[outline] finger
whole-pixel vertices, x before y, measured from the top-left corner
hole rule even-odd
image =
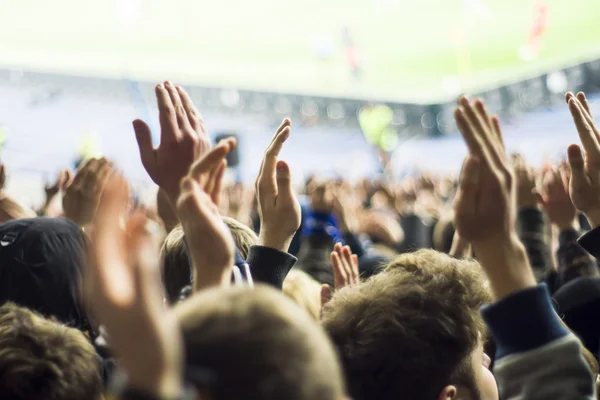
[[[578,145],[570,145],[568,148],[568,162],[570,169],[571,175],[570,184],[570,188],[579,187],[584,186],[590,184],[589,179],[584,170],[584,162],[583,155],[581,149]]]
[[[202,158],[195,162],[192,166],[190,170],[191,177],[198,181],[201,179],[201,175],[216,167],[236,145],[236,141],[232,138],[228,138],[220,143],[216,146]]]
[[[483,123],[486,128],[490,130],[493,128],[491,122],[490,117],[489,117],[484,104],[479,98],[475,102],[475,110],[477,114]]]
[[[352,267],[352,253],[349,246],[344,246],[342,250],[342,255],[343,265],[345,269],[346,274],[348,278],[348,283],[351,284],[355,283],[354,278],[354,271]]]
[[[330,302],[333,296],[333,289],[327,284],[322,284],[321,287],[321,307],[323,308],[324,306]]]
[[[277,201],[285,201],[286,203],[290,203],[294,202],[295,198],[295,193],[294,193],[289,165],[285,161],[281,160],[277,162],[276,169],[277,193]]]
[[[64,179],[61,184],[60,189],[64,191],[68,189],[72,184],[74,179],[74,173],[70,169],[66,169],[68,170],[65,170]]]
[[[159,111],[159,120],[161,128],[161,145],[174,142],[180,138],[181,134],[178,125],[175,107],[174,107],[169,93],[162,83],[156,86],[155,92],[157,99],[157,103]]]
[[[543,208],[545,207],[546,203],[546,201],[543,196],[538,190],[534,189],[532,189],[532,193],[536,198],[536,202]]]
[[[201,117],[199,112],[193,103],[190,97],[184,89],[180,86],[175,86],[178,93],[184,108],[190,125],[197,133],[205,136],[206,134],[203,129],[203,125],[201,125]]]
[[[467,145],[470,154],[485,161],[490,160],[486,155],[486,151],[482,139],[477,135],[466,116],[463,107],[459,106],[455,111],[454,115],[458,127]]]
[[[579,92],[576,97],[582,109],[583,114],[587,122],[591,127],[594,134],[597,142],[600,143],[600,133],[597,128],[594,120],[591,114],[590,108],[585,95],[583,92]]]
[[[455,197],[454,206],[456,216],[463,215],[476,215],[477,195],[480,177],[480,163],[479,159],[473,156],[469,156],[465,161],[461,172],[458,191]]]
[[[290,134],[290,130],[289,126],[287,126],[278,133],[265,153],[261,170],[259,174],[258,185],[257,184],[261,196],[270,195],[274,197],[277,196],[278,191],[276,177],[276,168],[277,158],[285,141],[287,140]]]
[[[214,175],[212,186],[211,192],[209,194],[214,204],[218,206],[220,203],[220,197],[222,190],[222,185],[223,177],[227,167],[227,161],[223,159]]]
[[[141,160],[144,167],[147,171],[152,171],[156,162],[156,152],[153,146],[151,131],[148,125],[143,121],[139,119],[133,120],[133,126],[136,137],[137,142]]]
[[[490,129],[486,129],[486,125],[475,109],[475,106],[470,103],[468,99],[463,97],[459,100],[472,127],[473,127],[476,133],[481,139],[486,150],[485,154],[489,154],[491,165],[497,168],[500,168],[502,164],[499,149],[497,142],[497,137],[492,133]],[[482,113],[483,111],[484,121],[488,119],[487,113],[482,103],[481,107]],[[474,104],[482,102],[478,99]]]
[[[334,251],[330,256],[332,264],[334,276],[334,286],[337,291],[347,285],[347,277],[345,271],[343,267],[342,262],[338,253]]]
[[[582,106],[585,111],[587,112],[590,117],[592,117],[592,115],[589,104],[585,95],[583,92],[579,92],[576,97]]]
[[[192,127],[189,122],[186,110],[179,95],[179,92],[176,88],[170,81],[166,81],[164,85],[169,95],[170,99],[175,111],[175,115],[178,127],[182,136],[185,132],[189,132]]]
[[[491,121],[493,129],[493,131],[500,145],[500,147],[504,153],[504,156],[506,156],[506,151],[502,133],[499,121],[499,119],[497,116],[493,116],[492,118],[491,116]]]
[[[360,281],[359,262],[358,257],[356,254],[352,254],[352,267],[355,283],[359,283]]]
[[[129,199],[129,189],[126,180],[119,174],[112,174],[108,180],[100,197],[99,205],[97,211],[97,216],[96,225],[106,230],[107,229],[111,232],[121,229],[118,222],[121,215],[121,210],[125,209]]]
[[[592,157],[597,160],[600,159],[600,145],[592,128],[584,116],[583,111],[579,103],[575,98],[571,98],[568,105],[578,132],[580,139],[585,151]]]

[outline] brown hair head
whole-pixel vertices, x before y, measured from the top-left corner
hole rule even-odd
[[[15,400],[65,400],[98,399],[102,392],[102,384],[99,371],[99,360],[95,350],[84,335],[79,330],[62,325],[55,321],[46,319],[30,310],[11,303],[5,303],[0,309],[0,398]]]
[[[314,400],[338,400],[345,394],[341,371],[333,348],[324,331],[301,309],[279,292],[268,287],[258,285],[255,289],[243,288],[219,288],[202,292],[175,307],[183,332],[188,369],[208,371],[213,378],[209,384],[198,385],[200,390],[216,400],[220,399],[277,400],[281,399]]]
[[[400,256],[383,272],[358,285],[345,288],[338,292],[324,308],[322,323],[338,350],[345,372],[351,397],[356,400],[371,399],[434,399],[446,385],[459,384],[476,391],[470,355],[479,342],[483,325],[478,308],[489,300],[490,295],[486,287],[485,280],[476,263],[454,259],[432,250],[422,250],[417,252]]]

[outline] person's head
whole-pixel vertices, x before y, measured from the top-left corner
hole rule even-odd
[[[160,254],[163,281],[166,291],[167,300],[169,304],[173,304],[178,301],[181,291],[184,287],[191,284],[192,273],[184,239],[184,233],[181,225],[179,224],[170,231],[163,243]],[[238,251],[242,258],[247,259],[250,247],[258,243],[258,238],[252,230],[243,224],[232,218],[223,217],[223,220],[229,228],[232,235]]]
[[[322,328],[294,303],[276,290],[262,286],[253,288],[219,288],[202,292],[177,305],[175,309],[183,333],[188,375],[197,377],[195,384],[201,393],[214,400],[230,399],[267,400],[271,399],[324,400],[342,399],[344,395],[344,386],[341,370],[333,348]]]
[[[87,239],[81,228],[72,222],[64,219],[44,218],[33,218],[10,221],[0,225],[0,304],[10,301],[38,312],[47,317],[54,317],[61,322],[84,331],[92,330],[82,300],[82,283],[85,263],[87,258]]]
[[[321,285],[308,274],[298,269],[292,269],[283,282],[283,293],[294,301],[299,306],[303,309],[316,321],[318,321],[320,317],[321,305]]]
[[[240,222],[233,218],[227,217],[222,217],[223,220],[228,227],[232,235],[237,249],[242,258],[247,259],[250,249],[250,247],[256,245],[258,242],[258,237],[254,231],[244,224]]]
[[[55,321],[46,319],[30,310],[11,303],[5,303],[0,309],[0,398],[14,400],[65,400],[100,399],[103,390],[98,357],[94,349],[82,332],[74,328],[70,328]]]
[[[383,272],[358,285],[347,287],[338,292],[324,308],[322,323],[338,350],[349,387],[349,394],[354,400],[373,399],[487,399],[498,400],[498,395],[495,380],[486,366],[487,358],[483,352],[485,330],[478,308],[490,300],[490,294],[483,274],[476,262],[458,260],[431,250],[422,250],[400,256]]]

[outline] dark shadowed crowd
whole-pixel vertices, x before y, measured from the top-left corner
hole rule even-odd
[[[454,116],[468,151],[459,176],[421,175],[397,181],[391,176],[357,182],[311,176],[300,188],[292,185],[290,166],[278,156],[293,131],[291,120],[283,120],[266,149],[254,188],[226,181],[227,156],[237,145],[233,137],[212,145],[199,112],[182,88],[167,81],[156,86],[160,126],[160,146],[154,147],[149,126],[142,120],[133,121],[141,162],[158,189],[155,202],[139,202],[119,168],[106,158],[84,160],[76,171],[65,170],[45,188],[46,200],[36,211],[22,205],[2,191],[0,197],[0,400],[97,400],[102,399],[293,400],[463,400],[596,399],[600,340],[600,125],[596,126],[584,93],[565,95],[573,120],[573,142],[560,163],[532,167],[518,154],[506,153],[499,121],[479,99],[459,98]],[[4,167],[0,168],[0,187],[7,181]]]

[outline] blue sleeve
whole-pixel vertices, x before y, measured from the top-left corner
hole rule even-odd
[[[543,346],[553,341],[568,335],[569,331],[561,322],[553,308],[547,286],[542,284],[537,286],[520,291],[493,304],[482,307],[482,315],[497,346],[496,357],[499,359],[508,355],[526,352]]]

